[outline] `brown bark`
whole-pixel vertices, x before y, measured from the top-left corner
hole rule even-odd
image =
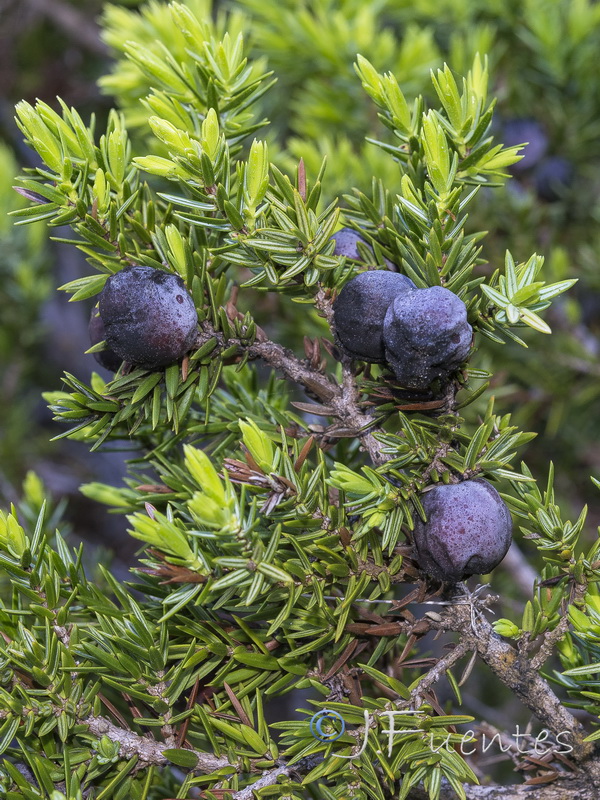
[[[597,800],[598,796],[597,789],[584,779],[566,777],[545,785],[533,785],[529,786],[522,784],[503,786],[494,785],[490,786],[482,786],[464,785],[466,800]],[[440,793],[440,800],[456,800],[456,794],[448,784],[442,786]],[[409,794],[408,800],[429,800],[427,793],[421,789],[417,789]]]
[[[508,642],[494,632],[493,627],[483,615],[484,605],[475,599],[463,603],[458,596],[456,602],[431,620],[432,627],[440,630],[460,632],[461,640],[477,651],[479,656],[502,682],[513,691],[521,701],[547,729],[556,735],[560,733],[567,734],[569,743],[573,748],[572,758],[577,762],[587,761],[586,767],[590,778],[600,787],[600,761],[595,754],[594,743],[583,742],[586,733],[582,725],[562,704],[547,681],[542,678],[525,653],[521,654]]]

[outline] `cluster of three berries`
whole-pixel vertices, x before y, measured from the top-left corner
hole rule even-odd
[[[353,358],[371,362],[388,363],[402,386],[424,390],[436,379],[445,380],[468,356],[472,339],[472,327],[468,324],[466,306],[455,294],[441,287],[419,289],[405,276],[385,270],[362,272],[347,283],[334,303],[334,325],[338,344]],[[412,534],[419,564],[424,571],[442,581],[454,583],[471,575],[488,573],[502,561],[511,543],[512,523],[509,511],[495,488],[483,479],[472,479],[452,484],[438,484],[425,492],[422,501],[428,521],[417,520]]]
[[[370,362],[387,363],[404,387],[425,390],[435,378],[445,380],[468,357],[473,335],[464,303],[453,293],[441,287],[418,289],[408,277],[385,269],[362,272],[347,283],[334,303],[334,324],[337,343],[350,357]],[[488,573],[503,560],[512,540],[512,522],[510,512],[497,491],[487,480],[470,478],[459,483],[437,484],[425,491],[421,498],[427,521],[417,518],[412,536],[419,565],[425,572],[441,581],[454,583],[471,575]],[[336,253],[358,261],[362,259],[356,243],[368,244],[354,231],[347,228],[335,234]]]

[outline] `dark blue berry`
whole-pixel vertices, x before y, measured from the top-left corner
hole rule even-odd
[[[342,256],[356,260],[360,260],[360,255],[358,251],[357,245],[359,241],[366,244],[365,240],[353,229],[346,227],[338,231],[331,237],[335,244],[333,255]]]
[[[548,146],[548,138],[541,124],[532,118],[517,118],[506,121],[504,126],[501,139],[506,147],[512,147],[527,142],[526,146],[521,150],[522,159],[510,167],[514,173],[521,173],[535,166],[544,156]]]
[[[149,267],[133,266],[122,270],[108,278],[100,298],[99,308],[109,347],[124,361],[151,370],[166,366],[182,358],[191,348],[196,338],[198,318],[193,301],[180,277],[171,273]]]
[[[512,540],[512,522],[510,512],[497,491],[490,483],[481,479],[472,479],[456,484],[439,484],[422,495],[421,499],[428,521],[417,520],[413,534],[419,564],[425,572],[442,581],[454,583],[475,574],[486,574],[496,567],[506,555]]]
[[[390,303],[399,295],[415,289],[413,282],[406,276],[386,270],[374,270],[361,273],[353,278],[346,284],[333,304],[334,320],[334,330],[337,342],[345,352],[353,358],[373,362],[383,362],[385,358],[383,339],[383,321]]]
[[[334,256],[344,256],[351,259],[363,261],[358,249],[358,242],[362,243],[371,250],[369,243],[352,228],[346,227],[336,232],[331,238],[335,243]],[[395,265],[386,258],[383,259],[389,269],[395,269]],[[375,263],[374,258],[371,263]]]
[[[383,337],[386,360],[401,384],[407,388],[424,390],[436,379],[445,380],[466,359],[471,347],[472,329],[467,320],[467,311],[464,303],[452,292],[442,287],[437,286],[397,295],[386,312],[383,328]]]
[[[558,156],[552,156],[543,160],[536,169],[534,179],[536,192],[539,198],[547,202],[555,202],[561,200],[564,196],[566,191],[572,183],[574,174],[572,164],[565,158]]]

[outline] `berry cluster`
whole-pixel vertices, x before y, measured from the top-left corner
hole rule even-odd
[[[352,358],[381,363],[387,362],[404,385],[413,388],[426,388],[434,379],[447,377],[466,357],[470,348],[472,330],[466,319],[466,308],[456,295],[440,287],[419,290],[408,277],[386,270],[374,270],[361,273],[347,283],[334,304],[334,325],[337,341]],[[115,372],[123,361],[151,370],[157,369],[181,359],[192,346],[196,336],[198,319],[193,301],[179,276],[149,267],[131,266],[109,277],[90,320],[89,332],[92,343],[106,341],[106,348],[95,355],[100,364]],[[475,573],[488,572],[502,560],[511,542],[511,521],[509,512],[494,488],[484,480],[470,480],[459,484],[439,485],[425,493],[423,503],[428,522],[418,521],[414,531],[414,541],[421,567],[437,579],[454,582]],[[335,242],[340,254],[359,261],[356,232],[345,229]]]
[[[376,363],[387,363],[403,387],[425,391],[435,379],[446,380],[467,357],[471,346],[472,329],[467,320],[467,311],[463,302],[451,291],[439,286],[419,290],[407,276],[385,270],[374,270],[361,273],[346,284],[333,304],[335,336],[338,344],[346,354],[353,358]]]
[[[114,372],[123,361],[150,370],[156,370],[180,359],[192,348],[197,332],[198,316],[192,299],[180,277],[152,267],[131,266],[109,277],[100,296],[99,306],[92,311],[89,329],[92,345],[104,340],[107,348],[95,354],[99,364]]]

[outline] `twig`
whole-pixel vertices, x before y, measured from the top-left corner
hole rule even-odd
[[[113,742],[118,742],[120,746],[119,754],[123,759],[128,759],[136,755],[145,763],[160,766],[169,763],[163,752],[168,747],[163,743],[151,740],[132,731],[120,728],[104,717],[90,716],[80,722],[89,728],[90,732],[99,738],[106,736]],[[217,757],[213,754],[196,751],[189,751],[198,757],[198,762],[193,771],[208,774],[227,766],[231,766],[226,757]]]
[[[410,699],[401,701],[401,705],[414,704],[416,708],[421,704],[424,692],[439,680],[448,669],[449,669],[465,655],[472,647],[465,639],[461,639],[452,650],[440,659],[419,681],[416,687],[412,690]]]
[[[575,761],[585,762],[589,778],[595,786],[600,786],[600,761],[594,754],[594,743],[584,741],[586,733],[580,722],[566,709],[547,683],[535,669],[529,657],[524,653],[520,654],[507,642],[497,635],[482,612],[493,599],[488,597],[482,601],[473,599],[473,613],[465,604],[459,603],[443,609],[435,619],[431,619],[432,628],[460,633],[464,642],[471,648],[476,649],[480,657],[494,673],[524,704],[548,730],[555,734],[569,734],[569,743],[573,750],[572,756]],[[465,592],[466,586],[459,584],[458,588]]]
[[[349,370],[345,367],[343,385],[339,385],[329,377],[308,365],[306,361],[299,359],[293,352],[270,340],[256,340],[252,345],[235,338],[227,339],[209,324],[205,322],[195,344],[198,348],[211,339],[216,339],[220,350],[237,344],[251,359],[259,358],[294,382],[302,386],[311,394],[315,396],[331,410],[333,416],[340,420],[343,425],[359,438],[374,464],[384,463],[390,457],[382,453],[373,428],[377,421],[363,412],[358,405],[358,392]]]
[[[539,670],[553,653],[556,645],[565,635],[568,629],[570,623],[568,615],[566,613],[561,619],[556,627],[546,635],[540,648],[536,654],[531,660],[531,665],[532,669]]]
[[[538,651],[531,660],[531,668],[538,671],[553,653],[558,642],[562,640],[568,630],[570,622],[566,609],[563,609],[563,613],[558,623],[554,629],[546,633]],[[576,603],[584,599],[587,588],[587,584],[574,584],[571,588],[571,592],[569,600],[569,604]]]
[[[308,756],[302,759],[292,766],[288,765],[279,766],[271,770],[267,771],[252,785],[233,793],[232,800],[254,800],[254,792],[258,790],[275,784],[280,776],[284,775],[288,776],[296,771],[301,775],[305,775],[322,760],[322,756]]]

